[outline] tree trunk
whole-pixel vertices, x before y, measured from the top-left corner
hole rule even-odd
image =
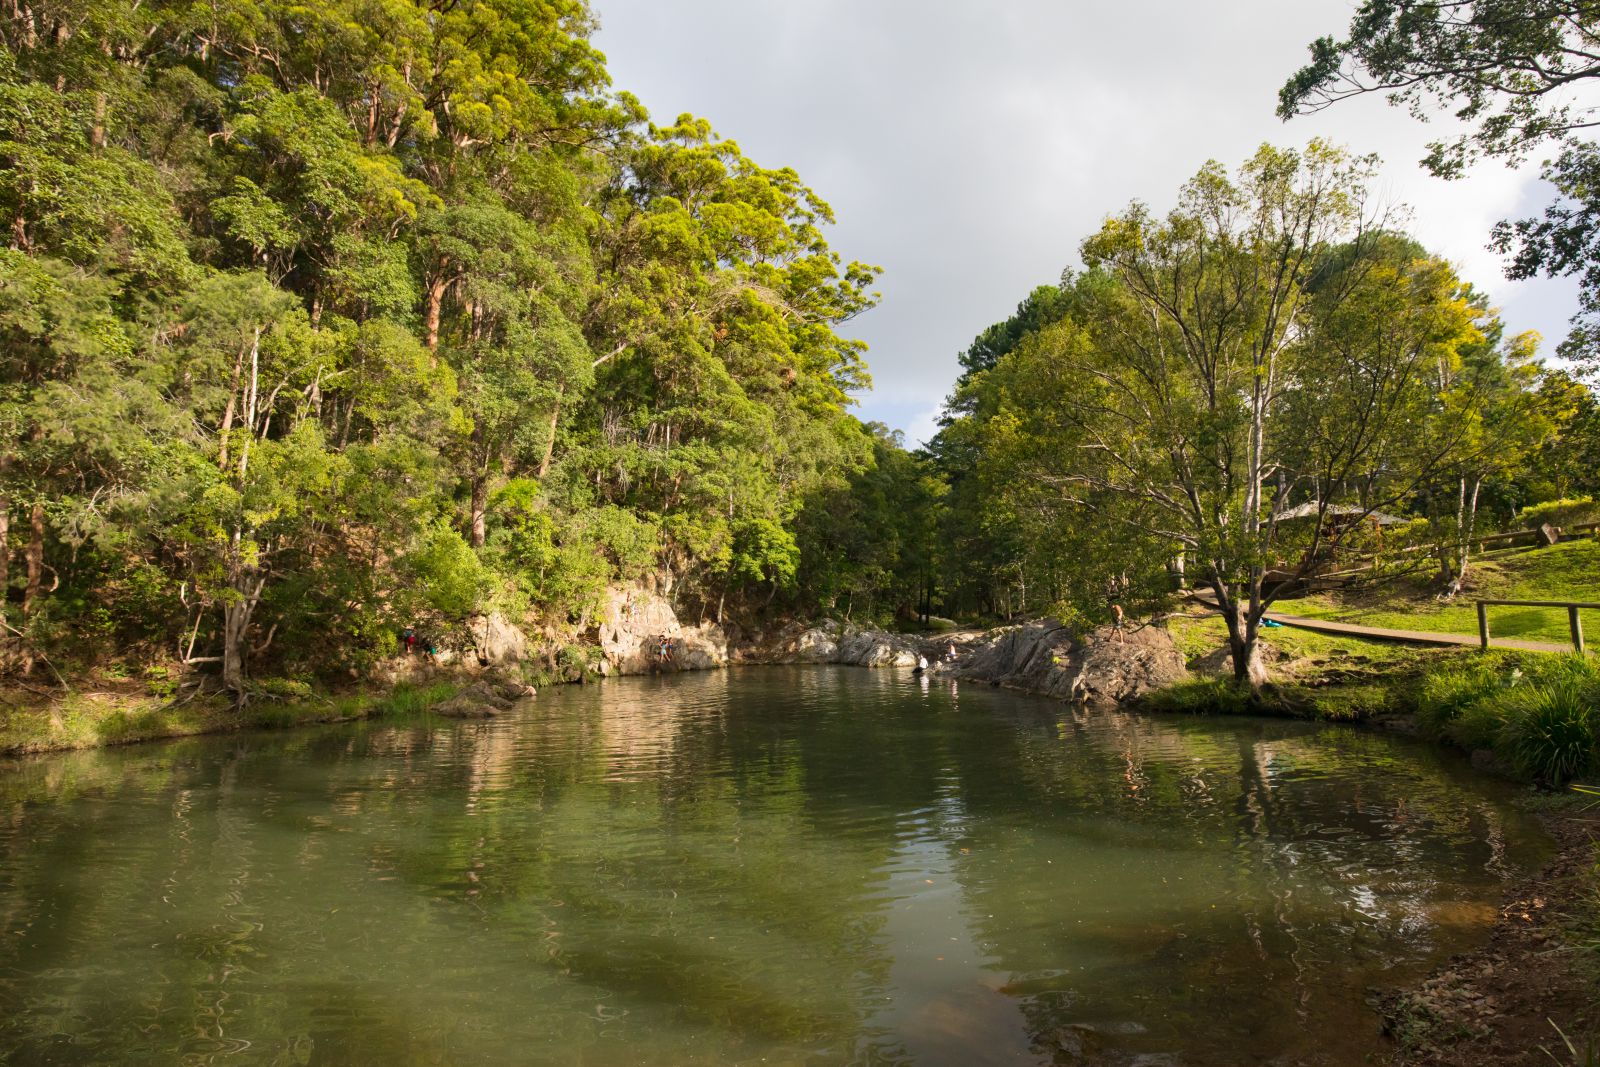
[[[9,522],[10,514],[10,499],[8,494],[0,487],[0,618],[4,618],[4,609],[8,600],[10,573]],[[4,476],[10,460],[0,459],[0,479]],[[5,637],[0,634],[0,644],[5,643]]]
[[[1464,477],[1461,481],[1458,509],[1457,539],[1454,574],[1446,593],[1446,598],[1454,598],[1461,591],[1469,565],[1471,544],[1475,531],[1477,506],[1481,489],[1481,478],[1472,479],[1469,491],[1468,480]]]
[[[225,688],[234,695],[236,706],[242,707],[247,703],[248,695],[245,685],[245,636],[254,605],[245,600],[224,605],[223,632],[223,659],[222,678]]]
[[[546,477],[552,461],[558,423],[565,386],[558,388],[557,396],[550,416],[547,440],[545,450],[537,470],[537,478],[542,481]]]
[[[442,275],[433,279],[428,286],[425,316],[425,345],[431,352],[437,349],[439,337],[443,299],[450,281]]]
[[[1241,603],[1231,611],[1223,611],[1226,622],[1235,683],[1249,683],[1253,690],[1262,688],[1268,681],[1267,671],[1261,657],[1259,645],[1259,619],[1251,621],[1249,611]]]
[[[483,547],[486,539],[486,522],[487,476],[479,474],[474,476],[472,483],[469,522],[469,544],[475,549]]]
[[[23,606],[24,617],[31,616],[37,608],[37,600],[41,592],[44,567],[45,516],[43,501],[35,501],[30,512],[30,531],[29,540],[25,551],[26,577]]]

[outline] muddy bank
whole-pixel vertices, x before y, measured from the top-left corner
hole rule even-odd
[[[1413,988],[1375,992],[1375,1004],[1396,1047],[1391,1062],[1398,1067],[1523,1067],[1593,1063],[1589,1049],[1600,1049],[1600,949],[1594,942],[1600,931],[1600,874],[1600,814],[1549,814],[1540,819],[1558,843],[1558,852],[1537,874],[1513,887],[1503,901],[1488,942],[1480,948],[1451,958]],[[1575,1055],[1567,1049],[1562,1033],[1577,1051]]]

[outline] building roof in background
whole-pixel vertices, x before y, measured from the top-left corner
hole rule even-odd
[[[1329,504],[1322,510],[1326,516],[1337,518],[1360,518],[1369,519],[1384,526],[1405,524],[1411,520],[1376,511],[1369,512],[1360,506]],[[1279,521],[1288,521],[1315,517],[1323,506],[1318,501],[1309,501],[1282,512],[1279,516]]]

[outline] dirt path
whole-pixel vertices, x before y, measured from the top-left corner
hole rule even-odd
[[[1263,618],[1286,626],[1320,633],[1359,637],[1372,640],[1451,647],[1478,647],[1481,639],[1475,634],[1465,634],[1372,627],[1268,611]],[[1495,638],[1491,636],[1491,647],[1531,651],[1565,653],[1573,650],[1570,644]],[[1216,602],[1205,593],[1192,593],[1193,600],[1216,611]]]

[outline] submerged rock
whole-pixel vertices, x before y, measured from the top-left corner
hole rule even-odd
[[[481,719],[496,717],[501,712],[496,707],[483,702],[464,692],[435,705],[429,710],[434,714],[444,717],[464,719]]]
[[[1080,702],[1127,701],[1189,678],[1183,655],[1167,629],[1153,625],[1131,626],[1120,641],[1108,626],[1077,637],[1059,622],[1049,619],[991,632],[983,642],[953,664],[941,667],[941,673]]]

